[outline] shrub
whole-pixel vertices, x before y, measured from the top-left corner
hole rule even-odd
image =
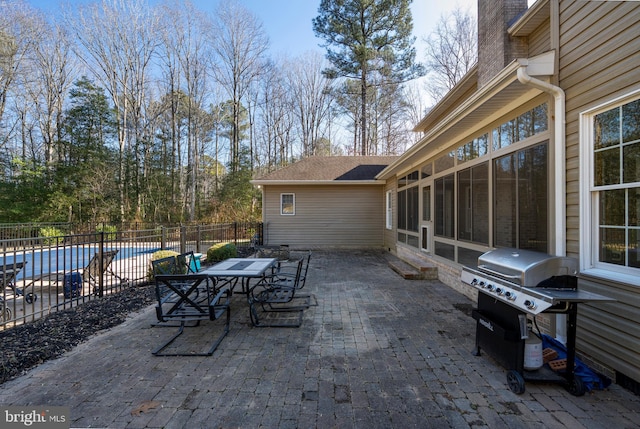
[[[154,252],[151,257],[151,261],[153,261],[164,258],[172,256],[177,256],[179,253],[175,251],[171,250],[157,250],[159,251]]]
[[[207,250],[207,261],[218,262],[230,258],[238,256],[237,248],[234,244],[230,243],[219,243],[212,246]]]
[[[100,224],[96,229],[97,233],[103,232],[104,234],[104,239],[107,240],[115,240],[116,238],[117,227],[112,225],[110,225]]]
[[[44,245],[54,245],[61,244],[65,241],[63,236],[64,234],[60,229],[53,227],[42,227],[39,231],[39,237],[42,237],[44,239],[42,241]]]
[[[169,250],[160,250],[153,253],[150,259],[147,277],[151,281],[154,279],[154,275],[152,261],[153,261],[173,256],[177,256],[179,253],[175,251]]]

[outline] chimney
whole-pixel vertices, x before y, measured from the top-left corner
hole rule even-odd
[[[517,58],[527,57],[527,45],[526,40],[509,36],[506,29],[520,16],[528,9],[527,0],[478,0],[478,86],[482,87],[501,71],[504,67]]]

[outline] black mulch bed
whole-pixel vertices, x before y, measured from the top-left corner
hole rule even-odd
[[[25,373],[30,369],[46,361],[60,356],[99,331],[111,328],[125,321],[127,315],[152,304],[155,300],[153,285],[127,288],[116,294],[99,299],[94,299],[71,308],[52,313],[41,319],[0,332],[0,384]]]
[[[0,384],[26,373],[30,369],[46,361],[60,356],[98,332],[116,326],[125,321],[128,315],[155,303],[154,285],[145,285],[125,289],[121,292],[104,298],[91,300],[74,307],[52,313],[41,319],[0,332]],[[247,249],[238,248],[239,257],[247,257],[251,252]]]

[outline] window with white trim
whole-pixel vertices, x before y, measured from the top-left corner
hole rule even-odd
[[[585,235],[585,249],[590,249],[591,266],[626,273],[638,275],[640,266],[640,98],[607,106],[587,116],[589,128],[587,138],[591,162],[589,198],[588,202],[592,219],[590,233]]]
[[[393,201],[392,199],[393,191],[387,191],[386,194],[386,229],[390,229],[389,230],[393,228]]]
[[[281,196],[281,215],[295,215],[295,194],[291,193],[282,193]]]
[[[396,206],[397,208],[397,240],[401,242],[417,248],[419,243],[419,237],[418,232],[419,228],[419,171],[415,170],[405,176],[398,178],[398,186]]]

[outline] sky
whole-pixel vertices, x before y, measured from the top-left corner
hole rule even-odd
[[[319,45],[322,41],[314,36],[312,25],[312,19],[317,16],[320,0],[237,0],[257,16],[262,23],[271,43],[271,54],[277,56],[281,54],[296,56],[311,50],[324,51]],[[464,10],[468,10],[475,16],[477,12],[477,0],[458,0],[454,1],[432,0],[413,0],[411,8],[413,17],[416,46],[418,60],[422,59],[424,52],[423,39],[434,30],[441,16],[452,11],[458,6]],[[29,4],[48,13],[56,13],[62,3],[81,4],[92,3],[92,0],[26,0]],[[219,0],[192,0],[198,9],[208,12],[213,12]],[[157,0],[151,0],[152,5]]]
[[[320,0],[238,0],[261,19],[272,44],[272,54],[283,53],[296,55],[308,50],[324,50],[319,45],[323,41],[315,37],[312,27],[312,19],[317,16]],[[414,0],[411,7],[413,18],[417,49],[420,50],[420,42],[434,30],[441,15],[454,10],[457,5],[464,9],[468,9],[476,16],[477,0],[459,0],[455,1],[429,0]],[[422,52],[418,52],[418,56],[421,57]]]

